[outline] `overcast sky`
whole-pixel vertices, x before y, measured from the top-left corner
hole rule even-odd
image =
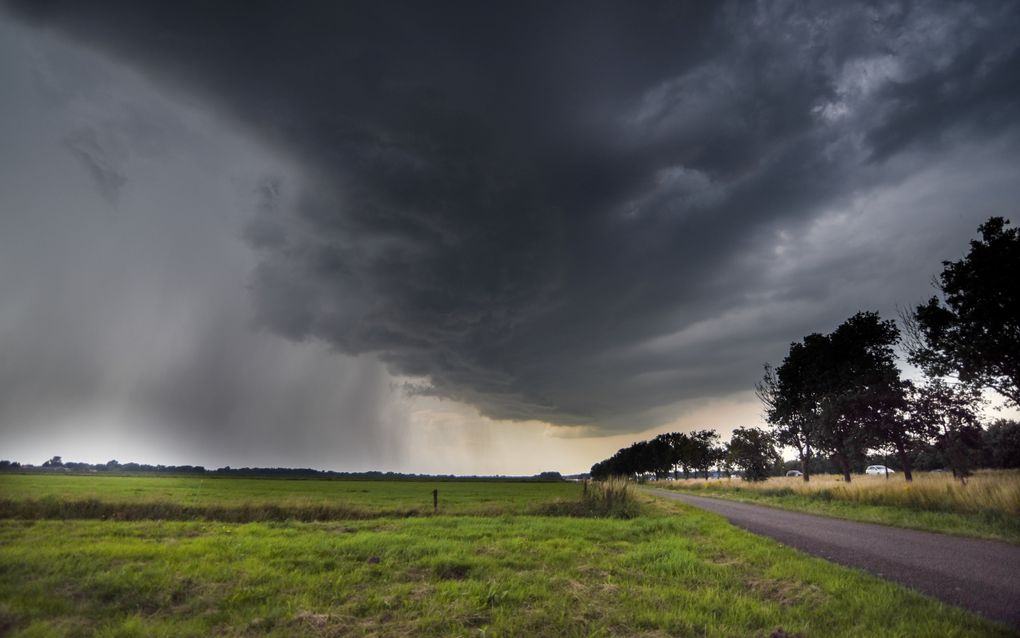
[[[1014,2],[876,3],[572,2],[94,2],[26,0],[0,3],[0,286],[0,457],[38,463],[55,454],[71,459],[472,473],[579,472],[631,441],[673,429],[760,424],[753,386],[765,361],[780,361],[792,340],[834,327],[859,309],[889,316],[928,297],[942,260],[960,258],[980,223],[994,214],[1020,219],[1020,4]]]

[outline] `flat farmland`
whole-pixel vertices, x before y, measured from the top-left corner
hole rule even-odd
[[[730,636],[919,636],[1012,636],[1009,629],[888,582],[809,557],[729,525],[722,517],[682,505],[663,502],[621,486],[611,494],[569,483],[320,481],[204,479],[216,485],[205,491],[187,483],[199,479],[72,476],[4,476],[2,485],[8,502],[90,499],[111,503],[164,503],[186,498],[205,508],[246,501],[263,507],[320,506],[318,499],[341,499],[369,517],[308,522],[291,520],[236,523],[202,519],[104,520],[76,516],[24,518],[9,508],[0,522],[0,633],[16,636]],[[439,487],[441,513],[431,514],[431,490]]]
[[[433,490],[439,490],[439,509],[441,513],[455,515],[485,515],[529,512],[551,502],[578,498],[583,487],[578,483],[498,480],[469,481],[347,480],[194,477],[0,474],[0,504],[34,503],[41,508],[78,503],[98,503],[124,506],[121,511],[158,511],[158,506],[191,508],[196,512],[237,508],[282,510],[283,514],[322,510],[335,514],[329,518],[360,518],[384,515],[401,516],[433,513]]]

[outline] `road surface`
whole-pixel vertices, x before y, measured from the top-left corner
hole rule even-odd
[[[648,489],[649,492],[723,515],[733,524],[807,553],[844,565],[862,569],[875,575],[901,583],[946,602],[972,610],[992,619],[1020,628],[1020,547],[1001,542],[973,539],[857,522],[782,510],[775,508],[691,495],[659,489]]]

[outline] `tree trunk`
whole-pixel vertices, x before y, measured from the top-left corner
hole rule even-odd
[[[850,483],[851,481],[850,466],[847,458],[845,454],[841,453],[835,455],[838,461],[843,473],[843,478],[845,482]]]
[[[905,447],[901,440],[896,443],[896,451],[903,470],[905,480],[908,482],[912,482],[912,467]]]
[[[805,452],[801,455],[802,479],[805,483],[809,482],[810,478],[809,467],[809,463],[811,456],[811,451],[809,447],[805,447]]]

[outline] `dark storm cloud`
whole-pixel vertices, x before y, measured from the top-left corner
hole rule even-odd
[[[714,3],[248,3],[32,2],[13,2],[18,14],[109,51],[166,84],[197,95],[303,164],[302,180],[268,180],[260,188],[262,203],[245,236],[260,255],[253,286],[260,321],[292,339],[320,338],[346,353],[376,353],[395,373],[429,378],[434,393],[472,403],[491,417],[616,426],[664,419],[657,410],[680,400],[747,389],[761,363],[805,331],[828,328],[844,309],[799,311],[839,275],[821,268],[792,287],[769,278],[792,257],[772,253],[776,234],[806,226],[823,211],[845,205],[861,192],[894,184],[960,142],[1014,135],[1020,88],[1017,3],[730,4]],[[86,144],[72,147],[114,196],[117,177]]]

